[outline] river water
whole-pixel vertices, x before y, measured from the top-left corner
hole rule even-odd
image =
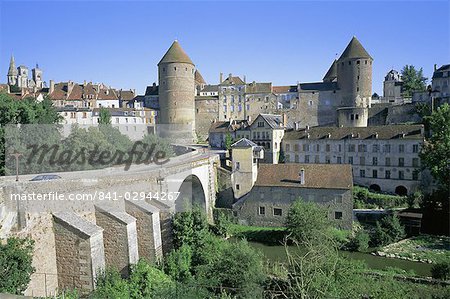
[[[413,270],[416,275],[423,276],[431,276],[431,273],[430,273],[432,265],[430,264],[415,262],[393,258],[388,258],[384,257],[376,256],[366,253],[355,252],[341,251],[341,253],[348,258],[365,261],[369,268],[382,270],[388,267],[393,267],[402,269],[408,271]],[[284,246],[272,246],[266,245],[259,243],[250,241],[249,244],[253,247],[258,249],[262,251],[265,256],[268,260],[278,262],[282,262],[286,260],[286,255]]]

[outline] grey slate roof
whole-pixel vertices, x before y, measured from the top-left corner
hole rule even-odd
[[[231,145],[232,148],[241,148],[254,147],[258,147],[258,145],[251,141],[245,138],[243,138]]]
[[[291,131],[286,132],[283,139],[286,140],[291,140],[308,139],[308,133],[309,135],[309,139],[326,139],[337,140],[349,138],[353,135],[352,139],[370,139],[375,138],[376,134],[378,139],[384,139],[384,140],[401,138],[422,140],[424,138],[423,129],[423,125],[418,124],[416,125],[389,125],[381,126],[359,127],[314,127],[307,130]]]
[[[272,91],[272,83],[259,83],[253,82],[246,85],[246,93],[271,93]]]
[[[219,84],[222,85],[245,85],[244,81],[241,78],[237,76],[228,76],[224,81]]]
[[[181,47],[178,42],[179,41],[175,40],[170,47],[161,60],[158,64],[169,63],[186,63],[194,65],[194,64],[189,57]]]
[[[443,77],[443,73],[444,71],[449,72],[450,72],[450,64],[446,64],[448,65],[444,65],[439,68],[433,73],[433,78],[432,76],[433,80],[435,78],[441,78]],[[450,75],[450,74],[448,75],[449,77]]]
[[[364,48],[357,38],[354,36],[342,54],[339,59],[340,60],[348,58],[366,58],[373,59],[369,54]]]
[[[159,93],[159,86],[155,86],[151,85],[153,86],[147,86],[146,89],[145,94],[146,96],[151,95],[158,95]]]
[[[339,89],[337,83],[338,82],[314,82],[312,83],[300,83],[299,85],[300,87],[299,92],[304,91],[328,91],[337,90]]]
[[[199,92],[218,92],[218,85],[205,85],[203,89]]]
[[[325,75],[323,79],[323,81],[328,81],[326,80],[333,81],[336,77],[337,79],[337,63],[336,59],[335,59],[329,69]]]
[[[272,129],[284,129],[284,127],[283,120],[281,115],[269,114],[259,114],[258,117],[256,117],[254,122],[256,122],[259,117],[262,117],[268,124]]]

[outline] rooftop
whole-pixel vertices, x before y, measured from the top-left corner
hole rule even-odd
[[[348,164],[307,164],[290,163],[286,164],[259,164],[258,176],[254,186],[277,187],[312,188],[325,189],[349,189],[353,186],[352,171],[352,166]],[[300,171],[304,169],[304,184],[300,184]]]
[[[181,47],[177,40],[175,40],[170,47],[161,60],[158,64],[169,63],[186,63],[194,65],[194,64],[189,57]]]
[[[356,37],[354,36],[343,52],[339,59],[340,60],[348,58],[366,58],[373,59],[370,55],[365,49]]]
[[[242,148],[255,147],[259,147],[258,145],[251,141],[245,138],[243,138],[231,145],[232,148]]]
[[[314,127],[297,131],[289,131],[285,133],[284,138],[286,140],[291,140],[308,139],[308,134],[310,139],[316,140],[321,139],[330,139],[337,140],[349,138],[354,139],[371,139],[375,138],[380,139],[397,139],[401,138],[408,139],[423,139],[424,135],[423,130],[424,128],[422,124],[417,124],[415,125],[391,125],[381,126],[359,127]]]

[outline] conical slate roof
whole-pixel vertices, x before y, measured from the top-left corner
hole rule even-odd
[[[158,65],[164,63],[188,63],[194,65],[194,64],[189,57],[181,47],[179,44],[177,40],[175,40],[172,44],[171,46],[158,64]]]
[[[335,59],[327,72],[323,78],[323,81],[333,81],[336,77],[337,79],[337,68],[336,59]]]
[[[9,68],[8,73],[8,75],[17,75],[17,70],[15,66],[15,61],[13,56],[11,56]]]
[[[206,84],[206,82],[199,71],[197,69],[195,72],[195,81],[201,84]]]
[[[368,58],[372,59],[372,58],[364,48],[357,38],[354,36],[340,57],[339,60],[349,58]]]

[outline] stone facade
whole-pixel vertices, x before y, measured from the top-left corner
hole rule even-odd
[[[379,191],[403,194],[413,192],[420,184],[421,178],[419,152],[424,140],[424,132],[423,125],[392,125],[388,126],[378,126],[363,128],[352,128],[318,127],[305,130],[287,132],[283,141],[286,163],[342,164],[351,164],[353,168],[353,175],[354,183],[372,188]]]

